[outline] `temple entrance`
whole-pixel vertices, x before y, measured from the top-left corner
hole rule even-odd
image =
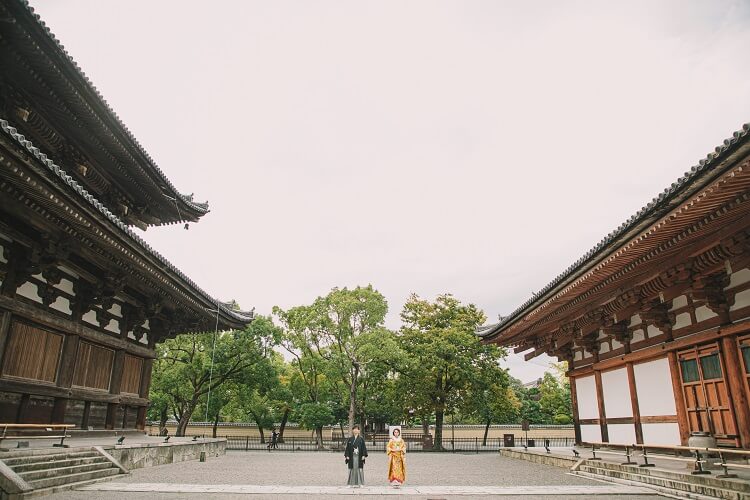
[[[736,422],[730,397],[725,377],[725,370],[721,352],[718,342],[705,345],[697,346],[678,353],[682,388],[684,397],[690,432],[702,431],[711,433],[723,444],[734,446],[739,446]]]

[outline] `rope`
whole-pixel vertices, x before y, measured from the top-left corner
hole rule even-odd
[[[206,414],[205,419],[208,423],[208,413],[210,402],[212,383],[212,377],[214,364],[215,350],[215,346],[216,338],[218,334],[219,320],[219,316],[220,306],[217,298],[216,322],[214,335],[213,340],[211,361],[210,368],[209,384],[207,397],[206,410]]]

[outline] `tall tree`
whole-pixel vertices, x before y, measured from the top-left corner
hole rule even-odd
[[[406,375],[416,392],[423,394],[435,415],[435,449],[442,450],[442,435],[445,412],[453,413],[478,370],[480,364],[492,360],[499,361],[505,352],[494,346],[481,344],[474,331],[485,319],[484,314],[472,304],[464,305],[448,293],[437,297],[433,303],[412,295],[405,305],[401,314],[403,325],[400,331],[401,348],[408,353],[410,360]]]
[[[245,330],[228,332],[179,335],[158,345],[152,387],[152,391],[159,393],[156,397],[165,400],[174,416],[178,420],[176,435],[183,436],[186,428],[196,408],[204,397],[208,399],[209,392],[217,392],[222,385],[229,381],[241,379],[254,365],[264,362],[271,351],[272,346],[278,337],[279,331],[268,318],[258,317]],[[217,406],[209,403],[209,408]]]

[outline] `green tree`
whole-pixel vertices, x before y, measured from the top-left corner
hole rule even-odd
[[[217,397],[220,403],[224,402],[219,391],[222,385],[230,381],[240,380],[256,365],[264,362],[279,334],[278,330],[269,319],[260,317],[253,321],[245,330],[239,331],[180,335],[157,345],[157,356],[155,361],[152,388],[152,399],[165,402],[178,422],[176,435],[183,436],[186,428],[194,412],[205,397],[207,401],[211,391],[211,398]],[[215,412],[214,417],[220,412],[222,405],[208,402],[209,409]]]
[[[505,352],[492,345],[483,345],[474,333],[476,328],[484,322],[485,315],[472,304],[464,305],[449,294],[437,296],[434,303],[412,295],[405,305],[401,314],[403,325],[399,334],[402,349],[408,354],[408,365],[404,373],[415,394],[422,394],[415,401],[435,413],[435,449],[442,450],[442,435],[445,412],[454,413],[479,369],[479,365],[492,360],[499,361]]]

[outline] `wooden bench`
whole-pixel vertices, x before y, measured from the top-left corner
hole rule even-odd
[[[7,439],[19,440],[36,439],[60,439],[59,444],[54,444],[55,447],[65,447],[64,440],[70,437],[68,430],[76,426],[73,424],[0,424],[0,428],[2,428],[2,434],[0,434],[0,442]],[[19,434],[18,431],[33,431],[35,434],[29,435]],[[41,434],[36,434],[38,432],[44,432]]]

